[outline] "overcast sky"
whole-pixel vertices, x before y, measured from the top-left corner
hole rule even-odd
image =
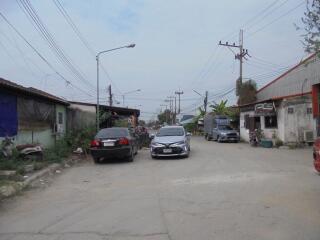
[[[106,87],[111,82],[116,100],[122,103],[122,94],[137,89],[142,91],[125,95],[125,106],[140,108],[142,119],[153,118],[166,98],[179,89],[183,91],[181,106],[183,113],[194,113],[194,109],[202,103],[201,97],[192,91],[195,90],[202,94],[208,89],[210,99],[216,101],[227,98],[230,104],[235,104],[235,92],[231,92],[239,73],[239,64],[230,49],[218,45],[219,40],[239,43],[239,28],[244,28],[244,45],[250,55],[244,64],[244,77],[256,80],[259,87],[268,82],[306,56],[301,43],[301,32],[296,31],[294,23],[300,24],[306,1],[296,0],[244,0],[240,1],[228,0],[221,1],[209,0],[147,0],[59,0],[91,48],[96,52],[133,43],[137,44],[135,48],[127,48],[101,55],[101,63],[109,73],[110,79],[102,70],[100,77],[101,102],[106,104],[107,98]],[[28,87],[32,86],[70,100],[92,102],[96,100],[96,65],[95,56],[84,46],[58,9],[52,0],[29,0],[37,14],[70,62],[83,77],[77,77],[63,64],[58,59],[40,35],[22,10],[24,1],[0,0],[0,11],[43,56],[47,59],[54,68],[73,85],[68,84],[43,62],[39,56],[28,46],[19,37],[0,17],[0,77],[10,80]],[[220,98],[226,92],[230,93]]]

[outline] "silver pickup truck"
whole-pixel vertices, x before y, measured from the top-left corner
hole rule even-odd
[[[226,141],[231,142],[239,142],[239,135],[237,131],[233,129],[229,126],[225,125],[217,125],[217,127],[212,129],[212,139],[217,141],[220,142]]]
[[[204,118],[204,130],[205,138],[208,140],[215,140],[219,142],[228,141],[238,142],[240,139],[238,131],[235,130],[230,127],[230,120],[231,119],[226,116],[218,115],[207,114]]]

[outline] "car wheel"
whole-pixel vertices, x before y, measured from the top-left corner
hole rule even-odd
[[[129,162],[133,162],[134,158],[134,152],[132,148],[131,151],[130,155],[128,159]]]
[[[151,155],[152,160],[153,159],[158,159],[156,158],[158,157],[154,156]]]
[[[136,148],[136,150],[134,154],[135,155],[139,154],[138,153],[138,148]]]
[[[93,160],[95,164],[99,164],[100,163],[100,159],[98,158],[93,157]]]

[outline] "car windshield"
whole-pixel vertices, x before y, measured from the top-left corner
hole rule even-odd
[[[97,133],[96,138],[114,138],[125,137],[129,135],[128,130],[124,128],[105,128],[107,129],[102,129]]]
[[[233,130],[230,126],[224,125],[220,126],[218,126],[218,129],[221,130]]]
[[[163,136],[183,136],[184,134],[184,130],[181,128],[161,128],[158,134],[156,135],[160,137]]]

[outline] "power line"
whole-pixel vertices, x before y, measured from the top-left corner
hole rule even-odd
[[[54,68],[48,60],[32,45],[12,24],[0,11],[0,15],[9,26],[13,29],[28,46],[41,58],[41,60],[45,62],[47,66],[51,69],[59,76],[64,80],[66,84],[70,85],[74,88],[90,96],[93,96],[82,89],[73,84],[72,82],[68,80]]]
[[[270,7],[267,11],[266,10],[264,15],[263,13],[259,14],[259,19],[256,21],[251,21],[252,24],[248,24],[250,25],[246,27],[246,31],[250,30],[252,28],[256,25],[263,21],[266,18],[271,14],[275,12],[275,11],[279,9],[289,1],[290,0],[286,0],[281,3],[277,7],[276,3],[280,1],[278,0],[275,1],[269,5]],[[273,9],[273,7],[275,4],[276,6]]]
[[[95,59],[96,52],[91,46],[87,40],[80,31],[79,29],[70,16],[59,0],[53,0],[53,1],[55,5],[63,16],[67,22],[73,30],[83,44],[88,50]],[[101,63],[100,65],[102,70],[103,70],[107,77],[116,89],[120,94],[122,93],[119,89],[115,83],[111,78],[109,73]]]
[[[203,67],[200,71],[196,76],[195,79],[188,85],[192,87],[194,83],[195,84],[198,80],[199,82],[199,79],[204,78],[202,77],[206,74],[205,72],[209,71],[205,68],[209,67],[208,66],[212,67],[212,63],[211,65],[210,63],[213,58],[217,53],[219,49],[217,45],[216,47],[213,51],[212,53],[208,58]],[[207,71],[204,71],[206,70],[207,70]]]
[[[33,26],[38,32],[43,39],[48,45],[51,50],[56,56],[61,63],[72,73],[81,81],[94,89],[95,89],[90,82],[88,82],[81,72],[77,69],[63,50],[57,43],[52,34],[50,33],[45,25],[40,18],[36,11],[33,7],[29,0],[16,0],[19,6]]]
[[[286,12],[275,19],[266,24],[255,31],[251,33],[248,35],[247,36],[247,37],[251,37],[257,33],[261,31],[272,24],[284,17],[291,13],[292,12],[297,9],[305,3],[305,1],[300,2],[298,5],[297,5]]]
[[[280,0],[276,0],[273,2],[265,8],[249,19],[243,24],[241,26],[240,25],[238,29],[241,28],[246,29],[246,25],[253,22],[267,11],[279,1]],[[233,32],[237,31],[235,30],[231,32],[223,37],[222,36],[222,40],[224,40],[228,38],[231,38],[236,36],[237,35]]]
[[[35,77],[37,77],[33,70],[31,69],[31,65],[28,63],[32,63],[41,73],[42,74],[47,74],[31,59],[26,57],[25,53],[22,50],[19,46],[17,42],[15,37],[10,32],[11,38],[7,35],[6,36],[5,32],[0,29],[1,36],[2,34],[6,40],[15,48],[20,55],[24,63],[28,68],[27,70]]]

